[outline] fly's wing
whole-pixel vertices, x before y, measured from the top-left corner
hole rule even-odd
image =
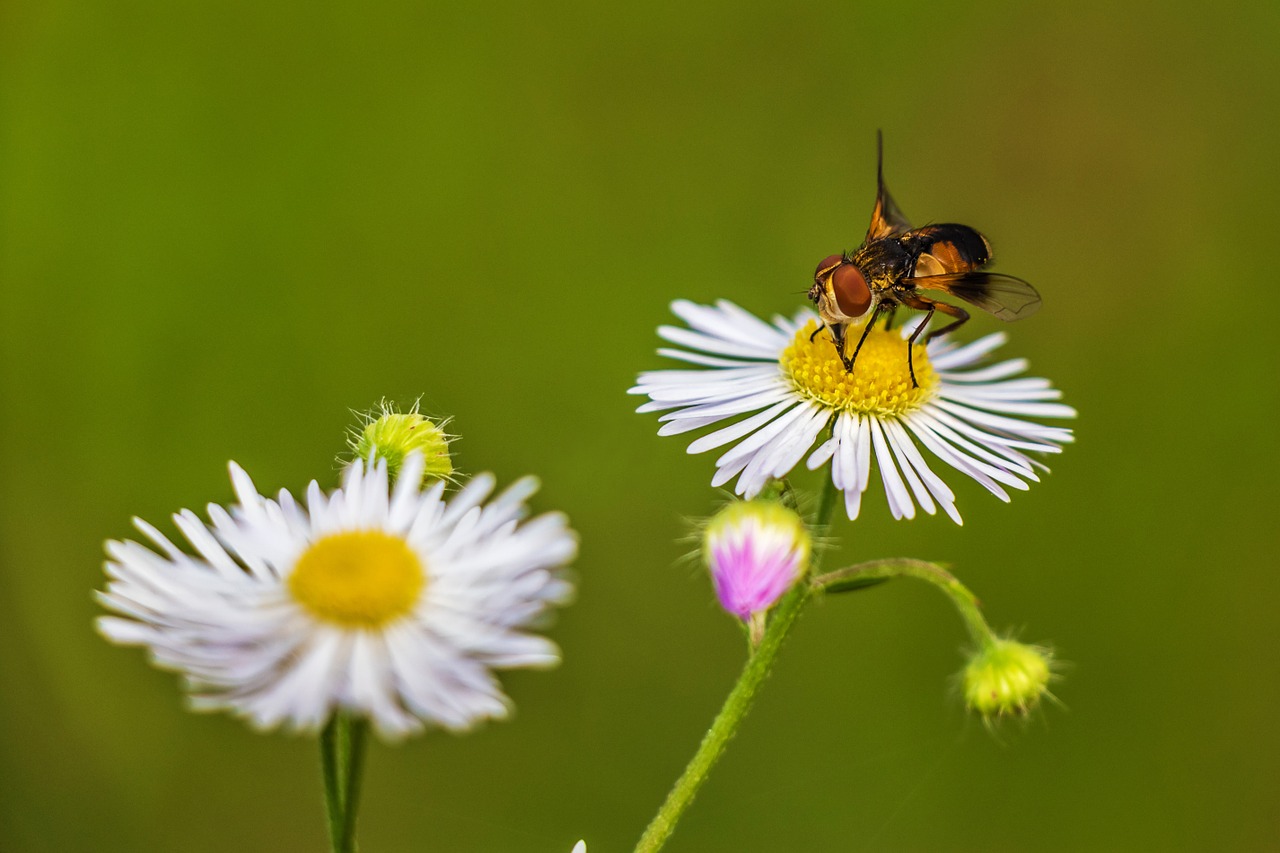
[[[991,248],[984,236],[976,230],[968,226],[947,223],[926,226],[909,232],[900,238],[904,246],[917,258],[914,273],[917,277],[976,271],[991,261]]]
[[[885,184],[883,176],[883,146],[882,133],[877,131],[877,196],[870,225],[864,243],[869,243],[874,240],[905,233],[911,229],[910,223],[898,208]]]
[[[1038,293],[1027,281],[1011,276],[985,272],[966,272],[916,277],[908,280],[918,288],[939,291],[956,297],[989,313],[1004,321],[1013,321],[1033,315],[1040,307],[1041,299]]]

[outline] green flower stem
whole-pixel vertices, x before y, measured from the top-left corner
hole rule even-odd
[[[337,751],[338,727],[338,716],[333,716],[321,732],[320,739],[321,766],[324,787],[325,803],[331,847],[334,851],[338,850],[338,843],[342,836],[343,806],[342,784],[345,774],[339,772]]]
[[[344,828],[338,853],[354,853],[356,848],[355,841],[356,823],[362,784],[364,760],[367,750],[368,721],[363,718],[354,718],[344,715],[347,725],[346,749],[345,753],[347,776],[344,788]]]
[[[833,592],[864,587],[882,581],[900,577],[910,577],[926,581],[946,593],[959,612],[974,643],[981,650],[995,645],[996,638],[981,612],[978,601],[971,591],[942,566],[930,562],[906,558],[892,558],[861,563],[812,578],[811,584],[816,590]]]
[[[634,853],[655,853],[660,850],[673,832],[678,821],[689,806],[748,712],[757,693],[767,676],[786,636],[815,589],[811,584],[797,583],[776,605],[738,680],[689,763],[637,844]],[[828,476],[819,504],[816,524],[820,530],[828,526],[838,491]],[[821,556],[818,552],[812,560],[815,571]]]
[[[676,823],[688,807],[744,718],[767,675],[784,639],[809,597],[810,589],[806,584],[797,584],[777,605],[763,637],[690,762],[636,846],[635,853],[653,853],[660,850],[674,830]]]
[[[819,505],[816,519],[817,535],[825,535],[828,526],[836,504],[837,496],[841,492],[835,487],[834,480],[829,476],[825,476],[824,487],[819,500]],[[815,572],[820,562],[820,553],[815,555],[812,568]],[[826,434],[830,437],[830,431]]]
[[[320,739],[321,758],[331,849],[335,853],[352,853],[355,849],[355,830],[364,759],[366,750],[368,722],[344,712],[337,712],[323,729]]]

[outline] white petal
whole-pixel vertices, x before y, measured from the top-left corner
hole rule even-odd
[[[1007,339],[1005,332],[997,332],[983,337],[966,345],[949,351],[935,357],[931,350],[929,354],[931,363],[935,370],[942,371],[952,370],[976,362],[987,354],[1005,343]]]
[[[685,408],[677,412],[669,413],[659,418],[660,422],[691,417],[716,417],[720,418],[753,412],[782,401],[795,398],[795,394],[789,389],[778,387],[777,381],[770,381],[763,390],[744,396],[729,400],[712,402]]]
[[[758,449],[772,442],[809,410],[803,404],[797,404],[776,419],[745,439],[727,452],[717,460],[717,465],[728,465],[740,459],[745,459],[754,455]]]
[[[749,345],[728,341],[678,327],[663,326],[658,329],[658,335],[670,342],[693,349],[719,355],[740,357],[750,359],[774,361],[778,355],[776,349],[767,345]]]
[[[880,470],[891,512],[895,518],[914,518],[915,507],[899,474],[892,454],[885,440],[878,420],[870,416],[867,420],[875,450],[876,460]]]
[[[900,458],[904,458],[915,471],[949,517],[958,524],[962,524],[961,518],[954,505],[954,493],[929,467],[927,463],[906,432],[902,424],[892,421],[884,424],[890,439],[899,452]]]
[[[671,304],[672,312],[686,321],[691,328],[728,341],[735,341],[754,348],[759,347],[765,342],[770,342],[777,348],[785,347],[787,340],[767,324],[747,312],[729,310],[698,305],[686,300],[677,300]],[[729,302],[722,301],[721,306],[732,306]]]
[[[767,367],[767,365],[761,365],[755,361],[746,362],[736,359],[721,358],[672,348],[658,348],[657,354],[666,357],[711,367],[731,368],[744,366]]]
[[[980,369],[961,372],[952,372],[938,369],[939,376],[947,383],[953,383],[976,384],[989,382],[1018,374],[1025,371],[1029,365],[1028,360],[1020,358],[1003,361]],[[936,370],[937,365],[933,363]]]
[[[792,401],[788,400],[778,403],[765,411],[697,439],[689,445],[688,453],[695,454],[724,445],[758,429],[768,423],[792,405]]]
[[[891,419],[885,419],[878,422],[885,435],[896,460],[900,466],[902,474],[914,495],[916,500],[927,514],[933,515],[936,511],[936,506],[931,495],[905,453],[905,447],[897,440],[893,427],[897,426],[896,422]],[[905,444],[914,448],[908,438]]]
[[[724,421],[724,416],[712,415],[709,416],[690,418],[668,422],[661,425],[658,431],[659,436],[675,435],[693,431]]]

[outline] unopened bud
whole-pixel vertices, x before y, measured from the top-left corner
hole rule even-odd
[[[809,534],[799,514],[777,501],[757,499],[730,503],[712,517],[705,530],[703,542],[704,556],[712,577],[720,603],[725,610],[744,621],[750,621],[752,616],[768,611],[808,569],[811,546]]]
[[[963,672],[963,687],[966,704],[971,709],[989,718],[1026,713],[1036,706],[1046,691],[1052,675],[1052,656],[1047,650],[1006,639],[996,639],[974,655]]]
[[[424,475],[427,480],[448,478],[453,471],[448,445],[449,437],[438,423],[417,412],[398,413],[384,406],[380,414],[371,417],[365,425],[352,434],[351,447],[358,459],[382,458],[386,460],[389,475],[394,479],[407,455],[415,451],[422,453],[425,463]]]

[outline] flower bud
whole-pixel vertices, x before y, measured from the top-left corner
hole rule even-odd
[[[963,673],[963,689],[966,703],[969,708],[988,718],[1017,714],[1025,714],[1037,705],[1041,696],[1047,694],[1047,687],[1052,675],[1052,656],[1047,650],[1006,639],[995,639],[972,656]]]
[[[719,601],[725,610],[744,621],[769,610],[808,569],[811,546],[809,534],[796,511],[774,501],[757,499],[730,503],[713,516],[705,530],[703,540],[704,557],[713,579]]]
[[[352,434],[350,445],[358,459],[368,459],[372,456],[386,460],[389,475],[394,480],[406,456],[413,451],[422,452],[425,462],[424,476],[427,480],[448,478],[452,474],[453,468],[448,448],[449,437],[442,429],[442,423],[435,422],[415,410],[405,413],[398,413],[384,405],[380,414],[370,416],[364,426]]]

